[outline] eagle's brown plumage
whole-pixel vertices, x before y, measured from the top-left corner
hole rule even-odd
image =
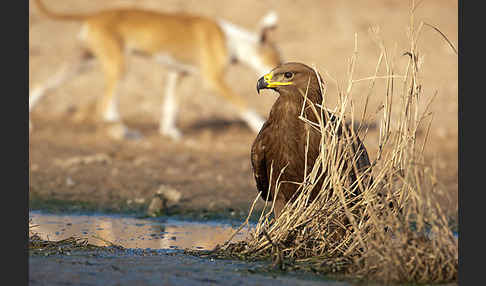
[[[305,168],[305,152],[308,129],[310,132],[307,158],[309,168],[311,168],[319,154],[321,136],[320,132],[316,130],[299,118],[303,104],[304,98],[299,91],[305,93],[308,88],[307,97],[312,103],[322,104],[322,95],[317,75],[313,69],[301,63],[287,63],[275,68],[268,74],[258,80],[257,89],[272,88],[280,94],[273,106],[267,119],[253,143],[251,150],[251,161],[257,188],[264,200],[273,200],[276,181],[281,169],[286,167],[279,180],[281,184],[275,203],[274,214],[278,217],[282,209],[288,201],[296,197],[297,184],[282,181],[302,182]],[[353,152],[362,152],[356,164],[357,169],[361,171],[370,166],[368,155],[364,146],[356,135],[353,146]],[[311,121],[318,122],[311,108],[305,108],[305,117]],[[315,198],[322,185],[322,178],[314,189],[314,193],[311,194],[311,200]],[[353,170],[347,173],[351,182],[355,182],[357,175]],[[330,120],[335,121],[336,117],[330,113]],[[273,173],[270,180],[270,171],[273,162]],[[337,135],[342,136],[342,129]],[[266,192],[271,185],[270,193]],[[311,106],[307,102],[306,107]]]

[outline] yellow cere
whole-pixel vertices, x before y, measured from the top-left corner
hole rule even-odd
[[[269,74],[264,75],[264,79],[268,84],[269,82],[273,77],[273,74],[271,73],[267,73]]]
[[[278,86],[289,85],[293,84],[293,82],[285,82],[271,81],[272,77],[273,79],[273,74],[271,73],[269,73],[264,76],[264,80],[268,83],[268,87],[274,87]]]

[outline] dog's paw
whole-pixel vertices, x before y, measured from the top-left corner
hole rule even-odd
[[[179,141],[182,137],[182,133],[176,128],[162,128],[164,129],[159,129],[159,133],[164,136],[166,136],[170,138],[175,141]]]
[[[120,123],[116,123],[112,124],[109,124],[106,129],[107,132],[110,137],[116,140],[138,140],[142,138],[143,137],[141,133],[139,131],[127,128],[124,124]]]

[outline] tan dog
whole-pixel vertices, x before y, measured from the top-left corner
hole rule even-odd
[[[131,134],[121,121],[117,105],[117,87],[125,72],[125,55],[129,52],[136,52],[150,57],[169,68],[168,81],[166,87],[162,115],[159,122],[159,132],[174,139],[180,138],[181,134],[175,125],[177,110],[177,102],[175,98],[176,81],[182,76],[188,74],[199,74],[204,79],[206,86],[232,103],[239,115],[255,133],[259,131],[264,121],[258,114],[248,107],[247,103],[230,88],[224,80],[225,70],[230,63],[239,61],[255,69],[260,76],[281,63],[278,48],[269,40],[268,33],[276,27],[277,18],[275,13],[270,13],[262,19],[259,33],[254,33],[223,20],[216,20],[194,15],[179,13],[174,14],[134,9],[123,9],[103,11],[88,15],[68,14],[58,14],[47,9],[40,0],[36,0],[38,9],[50,18],[58,20],[79,21],[83,23],[80,38],[83,43],[83,51],[72,64],[64,68],[44,83],[33,88],[29,100],[29,112],[46,91],[57,87],[68,79],[76,75],[94,58],[98,59],[104,72],[106,89],[97,107],[98,115],[102,120],[122,127],[121,137],[126,137]]]

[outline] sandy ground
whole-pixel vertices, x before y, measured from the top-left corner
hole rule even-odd
[[[30,135],[30,199],[62,200],[74,206],[88,203],[100,208],[120,209],[147,205],[161,184],[173,188],[182,194],[180,208],[190,210],[235,210],[247,211],[256,194],[249,158],[250,146],[256,135],[237,118],[231,106],[207,90],[197,88],[200,78],[196,76],[187,77],[177,89],[181,102],[181,111],[178,123],[185,137],[179,143],[158,135],[157,127],[166,72],[164,67],[139,57],[130,57],[127,63],[128,72],[120,87],[120,111],[127,125],[143,134],[142,140],[117,141],[109,138],[98,125],[91,123],[75,123],[72,119],[78,110],[90,105],[103,91],[103,77],[98,66],[49,93],[36,107],[30,115],[35,129]],[[45,0],[46,5],[57,11],[85,13],[109,8],[133,6],[161,11],[187,11],[214,17],[222,17],[251,30],[257,30],[257,23],[264,14],[271,10],[277,11],[280,23],[274,37],[286,61],[298,61],[316,66],[328,83],[327,98],[329,107],[333,107],[337,100],[335,79],[341,84],[345,83],[347,64],[353,52],[356,37],[358,41],[358,59],[354,78],[363,78],[373,75],[379,55],[379,49],[368,33],[371,26],[379,27],[388,52],[395,58],[397,75],[403,71],[407,60],[400,55],[409,48],[407,29],[409,20],[409,1],[238,1],[163,1],[75,1]],[[429,97],[437,91],[438,95],[432,106],[434,120],[425,152],[437,170],[437,179],[447,187],[442,203],[452,214],[457,213],[458,130],[457,119],[458,100],[457,57],[439,34],[426,25],[422,31],[418,43],[423,63],[421,78],[425,95]],[[43,81],[69,61],[79,43],[76,38],[81,24],[74,22],[55,22],[41,15],[31,0],[29,12],[29,66],[30,86]],[[415,25],[424,21],[437,27],[457,46],[458,30],[456,1],[423,1],[416,11]],[[258,97],[255,90],[257,74],[245,66],[237,65],[228,67],[227,80],[259,113],[266,116],[276,96],[271,90]],[[356,113],[360,114],[369,82],[363,81],[354,85],[353,98]],[[378,81],[372,95],[369,110],[375,110],[383,100],[384,81]],[[371,159],[376,156],[378,129],[373,127],[365,140]],[[375,127],[378,121],[366,122]],[[382,66],[378,74],[385,74]]]

